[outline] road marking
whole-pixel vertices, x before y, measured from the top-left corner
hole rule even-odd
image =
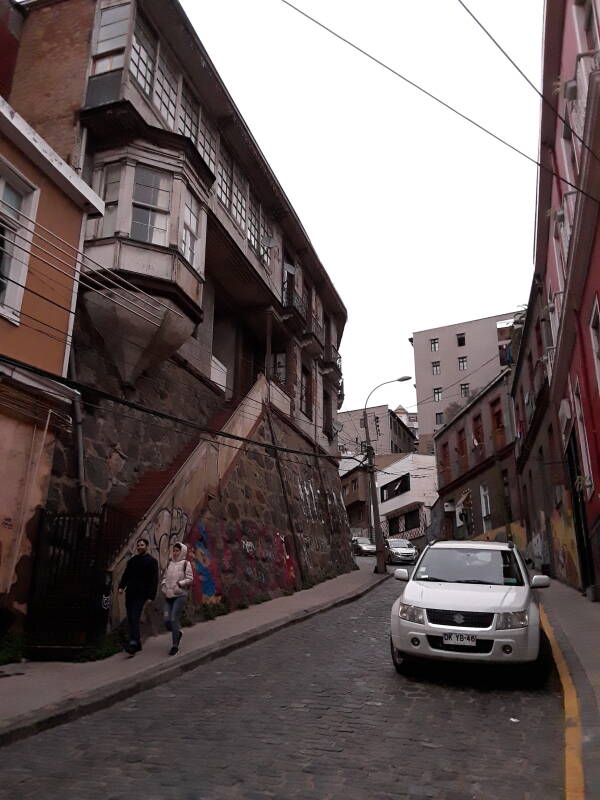
[[[585,800],[585,788],[582,755],[582,730],[579,699],[568,667],[545,610],[540,606],[540,614],[543,628],[551,645],[553,657],[557,668],[563,689],[565,724],[565,800]]]

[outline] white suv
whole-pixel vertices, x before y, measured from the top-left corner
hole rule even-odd
[[[437,659],[502,663],[536,662],[540,647],[540,616],[534,589],[549,586],[549,577],[538,575],[530,580],[521,556],[511,543],[468,541],[440,541],[425,549],[411,577],[406,569],[396,569],[394,578],[407,582],[403,592],[393,605],[391,616],[391,649],[393,662],[398,672],[403,672],[414,656]]]

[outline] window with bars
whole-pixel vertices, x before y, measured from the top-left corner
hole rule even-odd
[[[433,401],[436,402],[440,402],[442,398],[442,387],[437,387],[433,389]]]
[[[177,105],[178,83],[178,78],[175,72],[170,65],[166,57],[161,53],[158,63],[154,96],[154,103],[170,128],[174,128],[175,124]]]
[[[142,17],[138,14],[133,36],[130,63],[130,71],[142,90],[148,97],[152,97],[152,92],[157,50],[157,38]]]
[[[235,169],[233,179],[231,212],[234,219],[239,226],[244,230],[246,226],[247,212],[247,196],[248,190],[247,183],[237,169]]]
[[[197,254],[197,246],[199,235],[200,211],[200,203],[189,190],[186,189],[183,219],[182,248],[185,257],[194,267]]]
[[[142,241],[166,246],[169,216],[172,180],[171,176],[162,172],[138,165],[135,169],[135,178],[133,196],[133,205],[131,237]]]
[[[259,256],[262,263],[267,269],[270,268],[271,262],[271,255],[273,231],[270,223],[261,208],[260,233],[260,254]]]
[[[247,231],[247,237],[251,249],[258,255],[259,251],[260,225],[260,206],[252,195],[250,195],[249,200],[248,226]]]
[[[198,149],[202,157],[213,173],[216,171],[216,139],[204,117],[203,113],[199,124],[198,141]]]
[[[199,105],[185,83],[184,81],[182,88],[181,100],[179,112],[178,131],[181,134],[190,138],[196,143],[198,139],[198,131]]]
[[[217,170],[217,196],[220,202],[229,210],[231,206],[232,196],[233,172],[233,163],[230,157],[224,149],[221,149],[220,159]]]
[[[435,375],[440,375],[441,373],[441,365],[440,361],[436,361],[432,362],[432,374]]]
[[[459,357],[458,360],[458,367],[459,371],[466,371],[467,369],[467,357],[465,356],[463,357]]]

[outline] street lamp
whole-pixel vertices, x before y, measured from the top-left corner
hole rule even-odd
[[[368,468],[373,518],[373,523],[369,520],[370,533],[372,539],[372,530],[374,527],[374,534],[376,549],[376,560],[375,573],[383,574],[386,572],[383,537],[380,520],[375,471],[374,456],[374,451],[371,445],[367,414],[367,408],[370,397],[376,390],[385,385],[397,382],[403,382],[411,380],[411,376],[402,376],[402,377],[383,382],[370,391],[365,402],[363,410],[363,423],[365,430],[367,450]]]

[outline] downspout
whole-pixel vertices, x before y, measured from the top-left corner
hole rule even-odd
[[[87,513],[88,509],[88,504],[85,475],[84,449],[83,442],[83,433],[82,429],[83,421],[81,400],[81,396],[78,392],[73,399],[77,461],[77,474],[78,488],[81,506],[83,513]],[[75,352],[73,347],[71,347],[69,363],[69,370],[74,381],[77,381],[77,373],[75,359]]]

